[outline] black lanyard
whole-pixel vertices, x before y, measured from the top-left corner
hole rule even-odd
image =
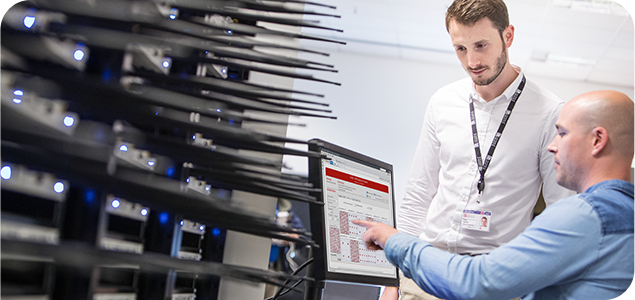
[[[480,175],[477,187],[480,195],[483,191],[485,186],[484,179],[485,173],[489,166],[496,147],[515,105],[524,88],[526,80],[524,75],[517,89],[513,95],[506,111],[502,119],[496,134],[493,139],[484,163],[481,154],[480,146],[476,122],[473,100],[471,94],[469,99],[470,115],[472,127],[474,150],[475,148],[476,157]]]

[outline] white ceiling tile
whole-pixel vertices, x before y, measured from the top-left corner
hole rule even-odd
[[[631,34],[635,32],[635,29],[633,23],[632,14],[631,17],[626,20],[623,25],[621,29],[621,32],[627,33],[631,33]]]
[[[618,59],[630,62],[634,62],[634,55],[633,48],[611,47],[607,49],[607,50],[604,57],[611,59]]]
[[[614,30],[620,26],[628,17],[589,12],[578,11],[570,9],[558,7],[551,7],[547,15],[547,22],[550,22],[583,28],[590,28]]]
[[[533,36],[538,35],[542,32],[541,23],[539,20],[526,20],[528,19],[522,20],[518,20],[510,21],[510,24],[514,26],[515,30],[515,37],[528,35]]]
[[[597,60],[606,50],[606,45],[593,44],[580,41],[572,41],[555,38],[544,38],[544,37],[537,40],[532,48],[551,53],[562,55],[570,55],[593,60]]]
[[[613,46],[623,48],[631,48],[631,50],[634,46],[635,40],[635,35],[631,32],[629,33],[622,31],[620,33],[616,35],[611,46]]]
[[[508,6],[510,4],[508,3],[513,3],[517,2],[522,3],[533,4],[538,5],[545,6],[550,4],[552,0],[515,0],[513,1],[505,1]]]
[[[608,71],[594,70],[588,77],[587,81],[595,83],[608,84],[612,85],[632,87],[634,82],[635,77],[633,76],[633,72],[622,72]]]
[[[560,78],[566,78],[571,80],[584,81],[592,71],[592,67],[573,67],[565,65],[546,63],[542,62],[530,61],[525,69],[526,73],[528,74],[547,77]]]
[[[519,22],[523,22],[527,21],[534,22],[539,22],[542,18],[547,9],[547,4],[534,1],[509,1],[505,3],[507,4],[510,22],[512,24]]]
[[[603,71],[626,72],[633,73],[634,69],[633,61],[621,60],[604,58],[597,61],[594,67],[594,70]]]
[[[566,40],[577,41],[592,44],[599,44],[605,46],[611,42],[617,31],[617,27],[612,29],[586,28],[579,28],[581,27],[567,24],[558,24],[550,22],[547,22],[543,28],[542,37],[549,38]]]

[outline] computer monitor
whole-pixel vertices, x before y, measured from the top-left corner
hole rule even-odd
[[[319,139],[309,140],[309,150],[321,153],[323,158],[309,158],[309,182],[322,193],[315,193],[316,199],[321,199],[325,205],[310,204],[311,231],[315,240],[321,247],[313,249],[313,276],[318,280],[327,280],[390,286],[396,286],[398,282],[398,270],[387,259],[383,251],[368,250],[361,238],[366,229],[350,222],[357,219],[384,223],[395,227],[395,218],[393,177],[392,165]]]

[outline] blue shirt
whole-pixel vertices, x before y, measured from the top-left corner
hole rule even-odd
[[[525,299],[572,299],[591,300],[612,299],[622,294],[630,285],[633,278],[634,260],[633,217],[634,213],[633,184],[620,180],[611,180],[598,183],[580,194],[563,199],[550,206],[532,222],[530,226],[516,238],[487,255],[473,257],[454,254],[437,249],[416,237],[403,233],[394,234],[386,241],[385,252],[389,261],[400,268],[407,277],[411,278],[427,292],[444,299],[511,299],[519,296]]]

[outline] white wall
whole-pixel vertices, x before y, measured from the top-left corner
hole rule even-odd
[[[308,118],[291,118],[292,122],[306,123],[307,127],[288,127],[288,137],[304,140],[320,138],[328,141],[392,164],[395,170],[395,197],[398,208],[401,201],[428,99],[439,88],[451,82],[467,76],[456,59],[456,63],[447,63],[447,54],[431,53],[445,63],[437,63],[375,55],[370,55],[347,52],[345,46],[338,50],[329,49],[331,56],[327,58],[314,55],[301,55],[300,58],[333,64],[340,73],[314,72],[303,72],[314,74],[318,78],[340,82],[343,86],[339,86],[296,79],[294,89],[321,93],[325,95],[324,99],[313,98],[330,104],[336,120]],[[603,89],[612,89],[620,91],[633,98],[633,88],[585,83],[539,77],[527,73],[528,78],[547,88],[565,100],[587,91]],[[285,163],[294,169],[285,172],[307,175],[307,164],[306,160],[286,156]],[[510,56],[513,64],[513,52]]]

